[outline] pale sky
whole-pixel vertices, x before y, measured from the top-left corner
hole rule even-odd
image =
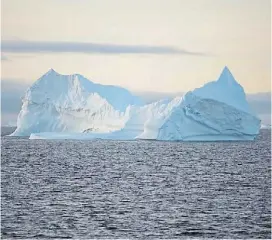
[[[95,82],[103,84],[119,85],[135,91],[176,92],[184,92],[199,87],[209,81],[217,79],[223,67],[227,65],[237,80],[244,88],[247,93],[266,92],[271,91],[270,67],[271,47],[270,13],[271,9],[269,0],[139,0],[26,0],[2,0],[1,16],[2,46],[2,78],[13,83],[17,82],[30,84],[51,68],[60,73],[66,74],[79,73]]]

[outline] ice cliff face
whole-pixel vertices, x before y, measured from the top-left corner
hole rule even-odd
[[[164,123],[160,129],[157,138],[159,140],[175,140],[177,139],[187,141],[201,141],[228,140],[253,140],[259,131],[260,120],[246,112],[241,111],[227,104],[211,99],[198,97],[192,93],[188,93],[184,98],[184,100],[180,106],[175,109]]]
[[[120,87],[99,85],[92,82],[80,75],[61,75],[51,70],[43,76],[29,88],[23,101],[22,109],[18,117],[17,128],[13,134],[22,136],[31,135],[30,138],[62,138],[91,139],[95,138],[114,139],[146,139],[169,140],[198,141],[229,140],[253,140],[259,132],[260,126],[260,121],[251,110],[247,102],[243,88],[236,81],[226,66],[218,80],[206,84],[202,87],[186,94],[182,97],[177,97],[173,99],[163,100],[146,105],[137,97]]]
[[[19,114],[17,122],[17,128],[13,135],[18,136],[27,136],[32,133],[45,132],[80,132],[84,131],[107,132],[122,128],[127,118],[126,111],[127,107],[131,105],[139,106],[143,104],[140,99],[134,96],[127,90],[116,86],[106,86],[94,83],[85,78],[81,75],[77,74],[71,75],[60,75],[52,69],[39,79],[28,89],[24,98],[22,108]]]
[[[162,140],[175,140],[177,139],[187,141],[204,140],[202,141],[223,140],[252,140],[259,133],[260,125],[260,120],[255,116],[246,100],[246,96],[242,86],[238,84],[227,67],[225,67],[217,81],[207,83],[204,86],[186,94],[183,99],[180,105],[174,109],[159,130],[157,139]]]

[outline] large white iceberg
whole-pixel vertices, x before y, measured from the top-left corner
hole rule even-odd
[[[123,88],[115,86],[107,86],[93,83],[79,74],[69,75],[61,75],[51,69],[33,84],[27,91],[23,100],[23,104],[17,120],[17,128],[12,136],[28,136],[32,133],[47,132],[82,132],[86,130],[91,130],[94,132],[108,132],[122,128],[128,117],[126,113],[127,107],[131,105],[139,106],[144,104],[138,97],[134,96],[127,90]]]
[[[209,82],[202,87],[187,93],[183,96],[170,99],[164,99],[160,101],[145,105],[139,97],[134,96],[127,90],[119,87],[96,84],[78,74],[70,75],[61,75],[52,70],[44,75],[28,89],[23,101],[22,109],[18,117],[17,128],[12,136],[28,136],[32,139],[118,139],[122,140],[141,139],[172,140],[195,141],[240,140],[253,140],[259,132],[260,126],[260,121],[252,111],[248,103],[242,86],[237,83],[227,67],[225,67],[217,81]]]

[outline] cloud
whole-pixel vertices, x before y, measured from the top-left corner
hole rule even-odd
[[[182,92],[175,92],[171,93],[159,92],[148,92],[140,91],[136,91],[133,93],[137,96],[141,97],[144,101],[144,102],[148,104],[154,102],[164,99],[171,99],[175,97],[182,96],[186,93]]]
[[[20,110],[22,104],[22,100],[21,99],[24,95],[26,90],[29,86],[25,83],[23,82],[19,79],[1,79],[1,113],[13,113],[17,114]]]
[[[5,57],[7,56],[1,55],[1,61],[9,61],[9,58]]]
[[[170,54],[187,55],[206,56],[205,53],[189,51],[187,50],[169,46],[160,46],[138,45],[129,45],[107,44],[94,43],[74,42],[69,42],[47,41],[33,41],[11,40],[2,40],[2,52],[11,53],[38,53],[42,52],[53,53],[72,53],[99,54],[152,54],[161,55]]]

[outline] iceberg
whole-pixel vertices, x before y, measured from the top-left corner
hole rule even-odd
[[[147,139],[173,141],[224,141],[253,140],[258,135],[260,128],[260,121],[250,107],[247,101],[243,87],[236,80],[226,66],[217,80],[208,83],[201,87],[189,92],[184,95],[170,99],[164,99],[146,105],[139,97],[135,96],[125,89],[117,86],[108,86],[94,83],[79,74],[67,75],[61,75],[52,69],[35,82],[27,91],[23,101],[23,105],[17,121],[17,128],[11,136],[30,136],[30,139],[115,139],[122,140]]]
[[[27,91],[23,99],[23,104],[17,120],[17,128],[11,136],[28,136],[32,133],[45,132],[67,132],[76,133],[90,130],[93,132],[108,132],[122,128],[128,117],[126,113],[127,107],[131,105],[139,106],[144,104],[139,97],[134,96],[127,90],[123,88],[115,86],[109,86],[93,83],[81,75],[77,74],[69,75],[62,75],[51,69],[34,83]]]

